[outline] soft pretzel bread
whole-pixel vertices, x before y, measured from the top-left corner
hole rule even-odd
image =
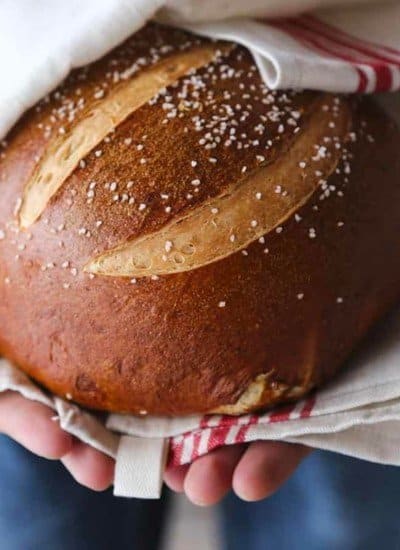
[[[268,90],[263,83],[249,53],[238,45],[208,40],[153,23],[98,62],[73,72],[59,88],[28,112],[12,130],[0,150],[0,351],[49,390],[91,408],[119,412],[179,415],[204,412],[239,414],[297,398],[334,375],[359,340],[400,294],[399,229],[400,176],[399,131],[369,100],[320,93]]]

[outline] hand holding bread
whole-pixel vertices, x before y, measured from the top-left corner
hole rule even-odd
[[[299,446],[273,442],[258,442],[252,444],[246,449],[244,445],[222,447],[216,451],[201,458],[191,465],[177,468],[169,468],[165,474],[165,480],[171,489],[178,492],[184,491],[191,501],[200,505],[211,505],[217,502],[233,487],[239,497],[249,500],[258,500],[267,496],[276,490],[294,470],[299,462],[309,451]],[[0,395],[0,433],[10,437],[38,456],[53,460],[60,460],[78,483],[92,490],[101,491],[110,487],[113,483],[114,471],[114,462],[110,458],[91,447],[77,440],[61,429],[59,425],[54,419],[54,411],[41,404],[28,400],[13,391]]]
[[[99,491],[108,488],[113,482],[114,463],[111,459],[93,448],[77,440],[63,430],[54,418],[54,411],[42,404],[26,399],[17,393],[11,392],[0,394],[0,433],[8,436],[36,455],[51,460],[60,460],[79,483],[93,490]]]

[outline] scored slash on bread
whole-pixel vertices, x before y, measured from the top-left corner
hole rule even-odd
[[[281,224],[300,208],[320,185],[321,180],[325,181],[335,169],[341,157],[341,149],[333,149],[329,155],[319,155],[316,146],[321,147],[325,138],[336,139],[336,143],[344,145],[348,138],[351,117],[348,105],[344,102],[336,102],[333,97],[325,96],[312,104],[306,123],[307,132],[295,134],[279,157],[269,164],[256,169],[224,191],[223,195],[206,202],[183,217],[178,217],[155,233],[151,233],[128,242],[91,260],[85,267],[86,271],[99,275],[137,277],[153,275],[164,275],[194,269],[224,258],[243,249],[255,240],[268,233]],[[331,112],[335,112],[335,128],[329,127]],[[317,178],[314,171],[320,174]]]
[[[32,176],[25,187],[19,212],[20,227],[27,229],[43,212],[48,202],[80,162],[90,152],[111,132],[132,113],[146,103],[162,89],[172,84],[188,72],[205,65],[229,49],[227,46],[206,44],[181,53],[172,55],[141,72],[137,76],[124,80],[103,100],[99,99],[76,125],[70,128],[68,135],[58,135],[47,144],[46,150]]]

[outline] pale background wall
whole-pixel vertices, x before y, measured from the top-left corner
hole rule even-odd
[[[218,513],[216,507],[206,508],[197,507],[190,503],[186,497],[182,495],[176,495],[173,499],[172,508],[165,534],[165,541],[161,550],[220,550],[220,539],[218,530],[217,519]]]

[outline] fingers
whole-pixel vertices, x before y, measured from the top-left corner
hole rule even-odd
[[[172,467],[167,468],[164,474],[164,480],[167,486],[172,490],[179,493],[184,491],[184,480],[189,469],[190,465],[182,465],[184,466]]]
[[[258,441],[251,444],[243,455],[235,470],[233,477],[233,488],[236,494],[242,499],[246,501],[255,501],[263,499],[272,494],[289,478],[303,458],[309,454],[312,450],[300,445],[278,442]]]
[[[244,451],[245,446],[241,445],[233,445],[217,449],[209,454],[199,458],[189,467],[184,482],[184,490],[188,498],[195,504],[203,506],[213,505],[223,498],[230,489],[232,485],[232,478],[234,470]]]
[[[51,459],[59,459],[69,452],[72,447],[73,438],[61,429],[58,423],[53,421],[54,413],[51,409],[39,403],[25,399],[19,394],[15,392],[7,392],[0,395],[0,432],[7,435],[35,454],[39,456]]]
[[[58,423],[54,421],[54,411],[39,403],[24,398],[16,392],[7,392],[0,395],[0,432],[10,437],[38,456],[53,459],[61,459],[64,464],[76,480],[83,485],[97,491],[103,490],[110,486],[113,480],[114,470],[114,464],[113,460],[96,450],[76,440],[72,436],[61,429]]]
[[[114,475],[114,461],[109,457],[89,446],[77,440],[74,440],[73,447],[67,455],[62,458],[62,462],[77,482],[86,487],[95,491],[102,491],[110,487],[113,481]]]
[[[209,454],[199,458],[189,466],[184,466],[168,469],[165,474],[165,481],[170,488],[178,492],[184,491],[189,499],[195,504],[203,506],[213,505],[219,501],[232,487],[239,497],[247,501],[256,501],[267,497],[277,490],[290,476],[304,457],[312,451],[300,445],[277,442],[259,441],[250,444],[247,449],[244,445],[225,446]]]

